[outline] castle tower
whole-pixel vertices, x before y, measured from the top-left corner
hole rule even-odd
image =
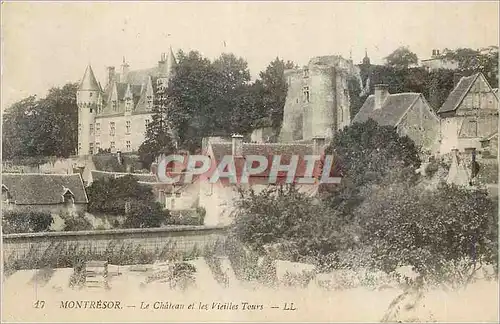
[[[78,155],[82,156],[85,155],[92,154],[94,150],[94,121],[98,106],[99,98],[102,98],[100,88],[90,64],[87,67],[81,82],[77,91],[78,119]]]

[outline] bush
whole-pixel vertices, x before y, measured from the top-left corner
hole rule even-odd
[[[93,229],[93,225],[85,218],[85,214],[84,213],[80,213],[76,215],[71,215],[70,213],[66,212],[62,212],[59,216],[64,220],[64,224],[63,231],[80,231],[91,230]]]
[[[54,220],[51,214],[47,212],[33,211],[28,211],[24,212],[20,211],[5,211],[2,216],[2,230],[4,234],[22,233],[37,232],[42,232],[49,231],[50,227],[54,221]]]
[[[147,204],[139,202],[133,202],[131,206],[123,225],[126,228],[149,228],[160,227],[164,223],[165,223],[170,216],[168,210],[164,210],[160,203],[151,203]]]
[[[455,281],[451,269],[455,269],[464,276],[469,277],[484,263],[497,265],[498,247],[498,216],[497,203],[488,197],[486,192],[479,190],[472,191],[451,185],[441,184],[436,191],[429,191],[416,187],[397,185],[381,188],[365,201],[356,214],[360,228],[361,244],[371,248],[370,260],[373,266],[386,272],[394,271],[398,266],[409,265],[428,281]]]

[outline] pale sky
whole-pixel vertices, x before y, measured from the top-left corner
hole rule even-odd
[[[373,63],[382,63],[383,58],[399,46],[406,45],[422,59],[429,58],[432,49],[465,47],[478,48],[499,44],[499,2],[353,2],[246,2],[66,2],[16,2],[2,3],[2,108],[31,94],[45,96],[48,88],[79,80],[90,62],[98,79],[104,86],[106,66],[115,65],[118,71],[124,55],[132,69],[148,68],[156,65],[161,53],[171,46],[175,50],[197,50],[211,59],[223,52],[232,52],[248,61],[254,79],[276,56],[303,65],[313,56],[339,54],[348,59],[351,50],[354,62],[361,61],[366,47]]]

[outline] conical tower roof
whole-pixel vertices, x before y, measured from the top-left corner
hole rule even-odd
[[[82,90],[99,91],[100,89],[99,84],[97,81],[93,71],[90,65],[91,64],[89,64],[86,69],[84,76],[80,84],[79,88],[80,92]]]

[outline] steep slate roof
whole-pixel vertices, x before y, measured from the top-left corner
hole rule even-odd
[[[444,103],[439,110],[438,114],[452,111],[456,110],[480,74],[479,72],[475,74],[468,77],[462,77],[457,85],[450,94]]]
[[[97,81],[93,71],[90,65],[88,65],[84,74],[84,76],[81,81],[78,90],[99,90],[101,89],[99,84]]]
[[[6,187],[14,202],[19,205],[40,205],[63,204],[63,195],[68,189],[74,194],[74,203],[88,203],[87,196],[84,187],[83,181],[80,174],[34,174],[24,173],[16,174],[2,173],[2,184]]]
[[[375,96],[371,95],[367,98],[363,105],[352,121],[354,123],[358,122],[362,123],[371,118],[381,126],[396,126],[409,108],[413,105],[420,95],[419,93],[402,93],[398,94],[392,94],[388,95],[381,108],[381,109],[374,110],[375,104]]]

